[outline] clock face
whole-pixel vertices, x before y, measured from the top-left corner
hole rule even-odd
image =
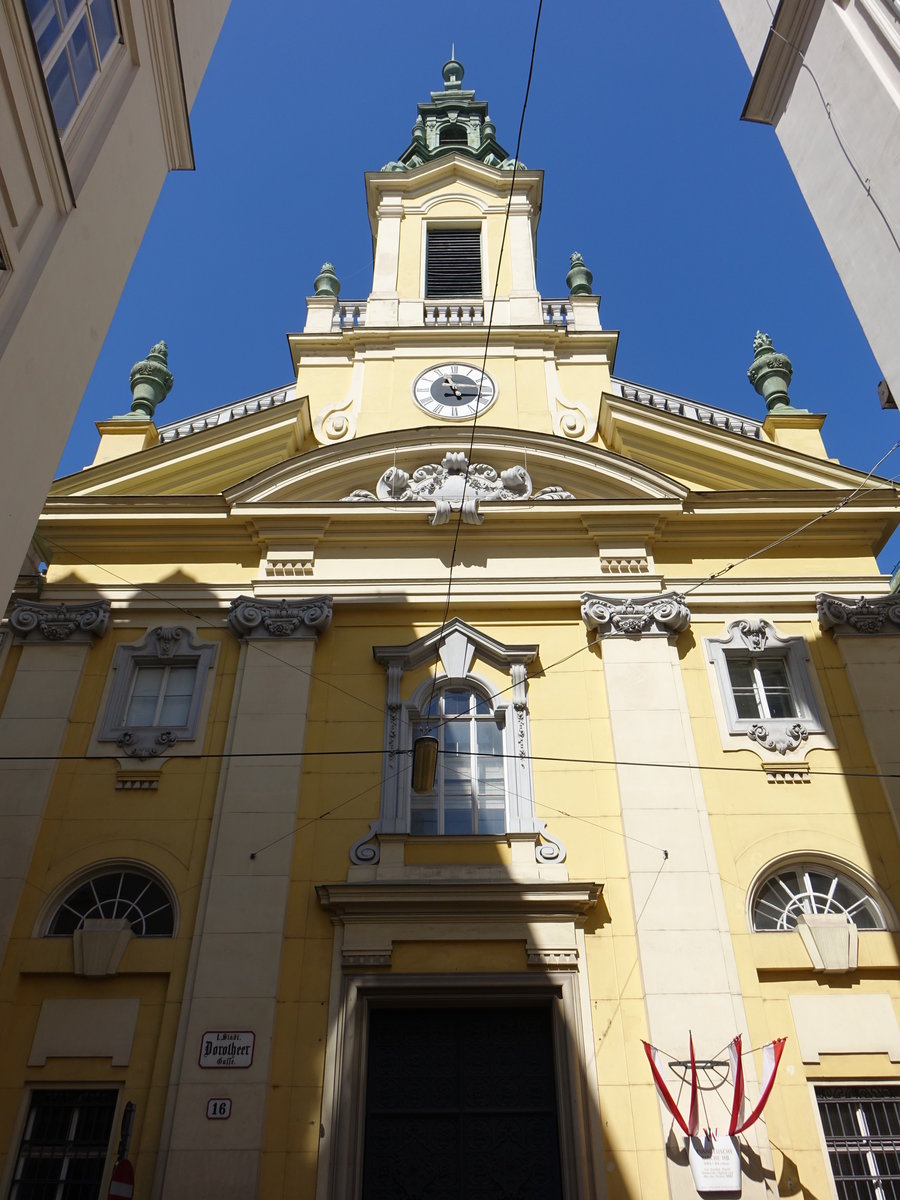
[[[497,392],[493,380],[477,367],[463,363],[447,363],[434,366],[421,374],[413,384],[413,395],[418,406],[427,412],[438,417],[465,420],[484,412],[494,401]]]

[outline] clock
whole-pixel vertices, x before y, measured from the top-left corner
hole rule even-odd
[[[475,366],[463,363],[446,363],[431,367],[418,376],[413,385],[413,394],[416,404],[426,412],[437,417],[462,420],[470,419],[483,412],[492,405],[496,396],[496,387],[491,377]]]

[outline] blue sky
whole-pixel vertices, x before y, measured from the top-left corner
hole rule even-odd
[[[572,0],[544,5],[521,154],[526,166],[545,170],[544,203],[538,238],[538,285],[545,296],[563,296],[570,251],[580,249],[593,273],[604,328],[621,330],[616,375],[760,418],[764,407],[745,377],[758,327],[794,362],[793,403],[829,415],[823,433],[830,453],[867,472],[900,435],[898,412],[881,411],[875,391],[880,373],[772,129],[739,121],[751,77],[717,2],[654,0],[624,4]],[[513,153],[524,92],[537,3],[480,3],[300,4],[295,0],[234,0],[191,117],[197,172],[170,174],[139,252],[61,463],[60,474],[75,471],[92,460],[98,437],[92,423],[129,409],[128,369],[160,338],[168,340],[175,387],[156,415],[161,424],[289,382],[292,374],[285,333],[303,328],[306,296],[324,258],[334,261],[345,298],[365,296],[370,289],[372,256],[362,172],[377,169],[407,146],[418,102],[441,85],[440,69],[454,40],[467,85],[489,102],[499,141]],[[888,478],[900,473],[899,451],[880,468]],[[886,570],[900,554],[896,538],[880,560]]]

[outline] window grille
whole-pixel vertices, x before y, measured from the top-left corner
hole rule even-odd
[[[8,1200],[98,1200],[108,1152],[117,1098],[116,1090],[78,1091],[74,1090],[40,1090],[34,1091],[14,1170]]]
[[[857,1086],[853,1087],[821,1087],[816,1089],[816,1096],[838,1200],[900,1200],[900,1087]]]
[[[453,229],[434,227],[427,230],[426,258],[426,297],[433,298],[482,296],[480,228]]]

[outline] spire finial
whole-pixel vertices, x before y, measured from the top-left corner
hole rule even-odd
[[[131,413],[139,418],[152,419],[157,405],[163,401],[173,386],[174,378],[168,367],[168,348],[165,341],[161,341],[152,346],[145,359],[136,362],[130,371],[130,384],[133,398],[131,406]]]
[[[464,69],[462,65],[455,57],[455,43],[452,48],[451,58],[442,66],[442,75],[444,82],[445,91],[459,91],[464,74]]]
[[[747,373],[750,382],[765,402],[767,411],[774,412],[792,409],[788,389],[792,375],[792,365],[790,360],[785,354],[775,351],[771,336],[758,330],[753,340],[754,358]]]

